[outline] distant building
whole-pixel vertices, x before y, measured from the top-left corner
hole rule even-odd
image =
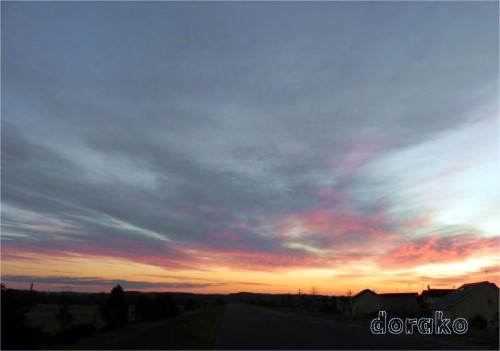
[[[385,311],[400,315],[405,314],[416,314],[419,310],[419,306],[417,300],[418,293],[390,293],[378,294],[369,289],[364,289],[352,297],[350,309],[353,315],[370,314],[380,311]]]
[[[425,313],[426,312],[430,312],[431,307],[435,304],[441,300],[450,293],[455,291],[455,289],[431,289],[428,285],[428,289],[423,291],[420,296],[421,307],[421,311]]]
[[[499,322],[499,288],[493,283],[485,281],[481,282],[465,284],[454,291],[448,294],[431,306],[431,311],[443,311],[444,317],[452,319],[457,318],[465,318],[469,320],[479,314],[487,321],[487,328],[491,329],[498,328]]]
[[[380,309],[389,312],[399,315],[412,314],[416,314],[419,310],[419,306],[417,301],[417,297],[418,293],[414,292],[415,293],[391,293],[379,294],[381,305]]]
[[[380,296],[373,291],[369,289],[364,289],[352,297],[351,301],[352,315],[366,314],[370,314],[379,311],[381,308],[381,300]]]

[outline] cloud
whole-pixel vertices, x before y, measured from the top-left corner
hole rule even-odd
[[[245,270],[282,270],[303,267],[330,267],[337,262],[351,262],[387,253],[386,264],[419,264],[418,258],[404,258],[413,248],[427,258],[437,250],[447,259],[456,259],[489,238],[457,235],[425,241],[414,237],[441,225],[434,217],[442,209],[450,206],[453,191],[432,191],[436,173],[445,182],[466,163],[477,183],[496,184],[478,172],[492,157],[449,158],[459,143],[454,133],[496,111],[498,92],[498,31],[497,4],[476,4],[471,13],[469,4],[404,5],[384,4],[206,4],[207,14],[198,10],[199,5],[168,3],[115,5],[111,3],[43,6],[29,3],[10,3],[4,9],[2,137],[2,258],[11,260],[34,259],[39,255],[70,259],[76,256],[118,258],[164,268],[203,270],[221,266]],[[459,223],[476,228],[492,222],[492,212],[480,217],[467,210],[468,223]],[[468,191],[467,199],[478,199],[475,208],[493,208],[487,198]],[[490,155],[493,143],[487,143],[467,155]],[[431,205],[422,201],[422,193],[433,194]],[[453,178],[459,190],[467,177]],[[484,126],[476,130],[481,137],[485,132]],[[443,141],[452,143],[444,149]]]
[[[171,289],[175,290],[184,289],[194,289],[224,285],[226,283],[211,283],[189,282],[154,282],[142,281],[120,280],[111,280],[94,277],[50,276],[52,277],[28,276],[6,275],[2,277],[2,281],[7,283],[31,283],[38,284],[49,287],[51,286],[58,287],[80,287],[78,286],[97,288],[103,288],[110,289],[118,284],[120,284],[124,289],[131,290],[137,289],[142,290],[151,289],[162,290]]]
[[[463,261],[472,255],[485,254],[496,254],[498,249],[498,237],[485,237],[475,234],[436,235],[413,239],[408,244],[404,244],[397,248],[386,253],[381,260],[381,265],[405,267],[444,262],[452,262]]]

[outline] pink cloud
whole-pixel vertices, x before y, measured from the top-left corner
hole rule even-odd
[[[380,263],[385,267],[389,266],[406,267],[439,262],[445,262],[462,261],[474,254],[481,253],[498,253],[498,238],[487,238],[471,234],[461,234],[457,235],[440,236],[434,235],[429,237],[414,239],[408,244],[401,246],[389,251],[381,258]]]
[[[389,218],[385,214],[378,211],[374,213],[362,215],[353,210],[345,210],[337,211],[319,207],[314,209],[292,212],[278,219],[277,229],[275,235],[286,238],[288,233],[297,230],[305,232],[313,232],[320,233],[324,235],[337,237],[358,234],[362,234],[366,240],[375,239],[391,239],[396,234],[390,229],[398,224]]]
[[[44,237],[36,241],[2,241],[3,259],[16,260],[35,260],[40,257],[70,260],[78,256],[94,258],[116,258],[171,269],[193,269],[202,270],[217,267],[266,271],[279,271],[297,268],[327,268],[364,260],[370,264],[375,263],[389,270],[393,267],[411,267],[424,263],[458,261],[480,252],[492,252],[493,248],[498,248],[498,238],[483,238],[475,234],[437,235],[416,239],[406,235],[407,241],[401,245],[404,229],[432,228],[432,221],[422,217],[399,222],[391,218],[383,206],[362,213],[349,206],[350,201],[343,201],[344,207],[339,209],[324,202],[313,208],[271,215],[259,226],[251,228],[241,219],[228,223],[225,230],[210,232],[197,242],[184,242],[144,241],[131,238],[97,237],[82,237],[56,241],[52,236]],[[341,192],[333,192],[332,196],[347,199]]]

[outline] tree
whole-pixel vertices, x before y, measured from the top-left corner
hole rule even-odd
[[[64,292],[58,297],[58,304],[62,306],[68,306],[73,304],[74,302],[74,301],[73,297],[68,294]]]
[[[154,307],[157,312],[157,316],[159,320],[160,319],[166,317],[168,314],[168,309],[166,304],[164,300],[160,294],[158,294],[155,299],[154,302]]]
[[[136,304],[136,312],[141,318],[141,320],[146,321],[154,321],[158,319],[157,314],[152,302],[150,298],[146,295],[141,295],[137,301]]]
[[[70,312],[68,308],[73,302],[73,300],[70,295],[66,294],[67,293],[62,293],[59,297],[59,308],[54,314],[55,319],[59,324],[62,330],[67,331],[69,326],[75,319],[74,315]]]
[[[313,286],[312,288],[311,286],[311,295],[313,295],[314,296],[319,294],[319,289],[317,287]]]
[[[471,327],[477,329],[484,330],[487,328],[488,324],[487,320],[480,314],[476,314],[475,316],[470,319],[470,323]]]
[[[167,311],[166,315],[169,316],[175,316],[179,314],[179,311],[176,303],[173,297],[169,294],[165,296],[165,302]]]
[[[118,285],[112,289],[110,295],[104,305],[101,306],[100,311],[102,317],[105,322],[109,327],[114,328],[118,328],[122,327],[127,323],[128,315],[128,307],[126,301],[124,292],[121,286]]]
[[[280,306],[283,307],[290,308],[294,306],[294,304],[291,296],[289,293],[285,295],[281,295],[280,300]]]
[[[188,311],[196,310],[196,309],[200,308],[199,302],[192,298],[188,298],[185,304],[185,310]]]
[[[352,291],[350,290],[348,290],[346,294],[347,295],[347,299],[348,305],[347,310],[350,316],[352,317],[353,313],[352,298]]]
[[[44,327],[28,327],[26,324],[26,314],[29,310],[30,307],[28,302],[23,300],[18,292],[7,288],[5,284],[1,283],[1,328],[0,349],[36,349],[41,337],[41,331]]]
[[[61,328],[61,330],[67,330],[69,325],[75,320],[75,318],[73,314],[69,311],[67,305],[61,305],[54,315],[55,318],[58,322]]]

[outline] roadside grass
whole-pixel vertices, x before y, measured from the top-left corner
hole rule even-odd
[[[223,315],[224,306],[211,306],[177,316],[163,321],[152,323],[139,323],[134,325],[130,325],[120,329],[107,332],[101,331],[97,332],[94,336],[82,339],[74,344],[63,345],[57,344],[44,345],[43,349],[100,350],[109,350],[113,349],[130,350],[142,350],[146,349],[153,350],[209,350],[214,348],[218,325]]]
[[[28,311],[27,315],[27,321],[28,325],[33,327],[44,326],[43,331],[53,334],[60,330],[60,327],[54,315],[60,307],[55,304],[41,304]],[[68,305],[68,310],[74,315],[75,319],[72,324],[73,325],[84,323],[92,323],[94,318],[96,319],[96,327],[99,328],[105,325],[99,314],[98,305]]]

